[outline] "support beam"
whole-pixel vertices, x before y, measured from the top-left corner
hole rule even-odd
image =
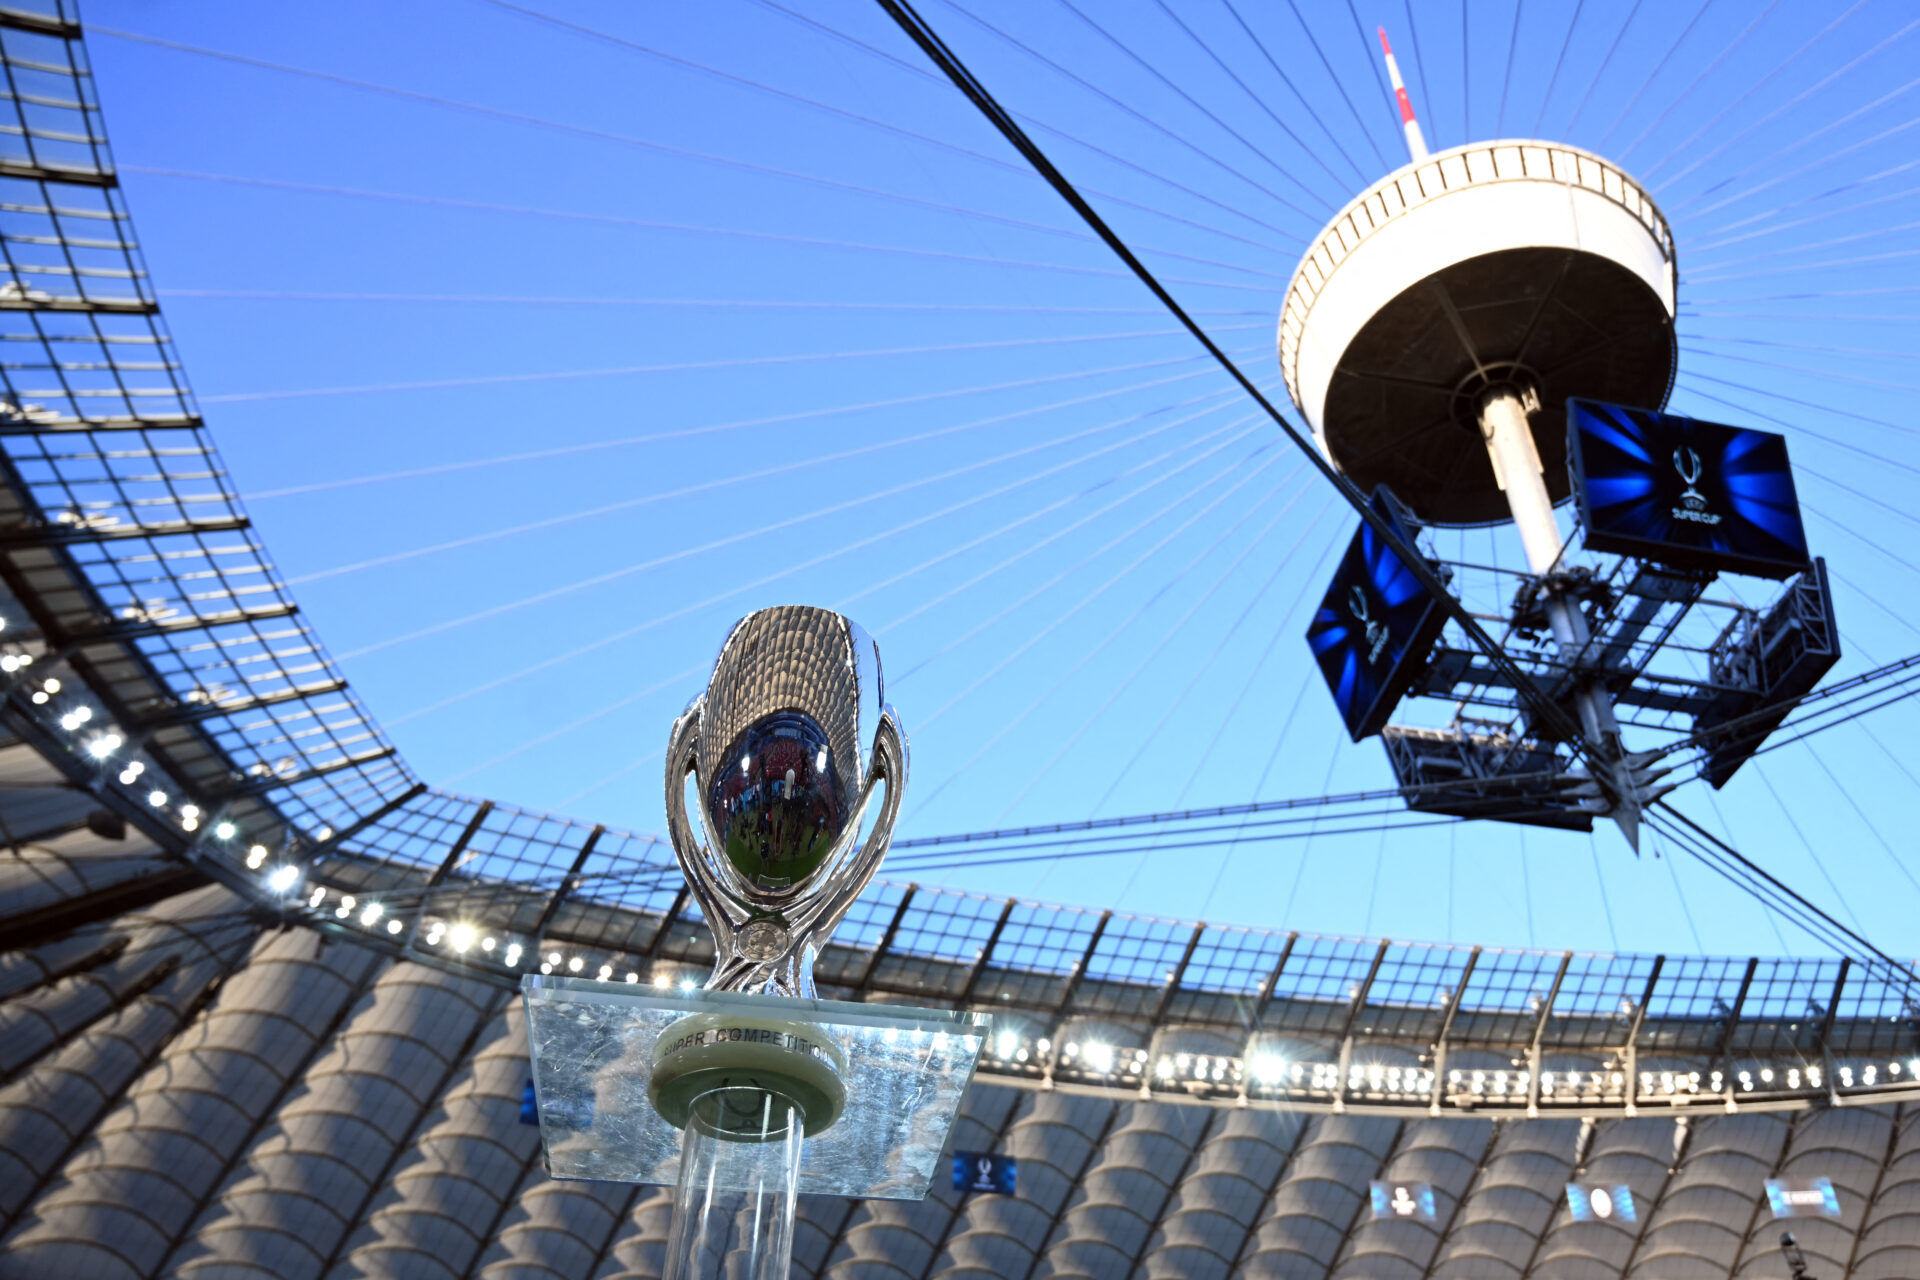
[[[1852,964],[1852,958],[1843,955],[1817,1037],[1817,1046],[1825,1060],[1838,1009]]]
[[[193,615],[155,620],[123,619],[91,627],[48,634],[49,641],[78,648],[101,644],[118,643],[235,625],[290,618],[299,612],[298,606],[289,602],[202,615]]]
[[[1055,1019],[1061,1017],[1068,1012],[1114,913],[1108,909],[1102,911],[1090,935],[1087,946],[1067,979],[1062,996],[1054,1012]]]
[[[1383,964],[1391,944],[1389,939],[1383,939],[1376,952],[1365,979],[1357,988],[1350,1004],[1340,1037],[1334,1092],[1334,1113],[1344,1113],[1347,1088],[1347,1074],[1350,1065],[1353,1033],[1371,988]]]
[[[1018,898],[1008,897],[986,942],[970,970],[964,987],[956,999],[956,1005],[965,1006],[971,999],[978,982],[986,968],[1008,921],[1018,902]]]
[[[82,27],[77,23],[69,22],[49,14],[44,14],[12,8],[0,8],[0,29],[16,30],[68,39],[79,39],[82,35]]]
[[[1249,1010],[1247,1021],[1247,1029],[1250,1034],[1258,1031],[1277,988],[1278,982],[1288,962],[1299,937],[1298,931],[1290,931],[1274,964],[1261,985]]]
[[[317,684],[295,687],[242,700],[177,705],[150,713],[135,713],[136,727],[155,729],[191,724],[224,716],[233,716],[274,706],[344,692],[349,686],[345,679],[331,679]]]
[[[1623,1052],[1627,1085],[1623,1098],[1626,1115],[1633,1116],[1637,1109],[1637,1041],[1665,962],[1666,957],[1662,954],[1655,956],[1640,1001],[1633,1011]]]
[[[1541,1081],[1542,1044],[1546,1027],[1574,954],[1571,950],[1564,953],[1535,1023],[1528,1054],[1529,1070],[1527,1112],[1530,1117],[1538,1116]]]
[[[1735,1039],[1740,1026],[1745,1001],[1748,996],[1759,962],[1759,958],[1755,957],[1748,960],[1735,1002],[1729,1012],[1726,1028],[1714,1060],[1721,1063],[1725,1072],[1727,1110],[1732,1111],[1736,1109],[1734,1074],[1731,1070],[1731,1055]]]
[[[350,825],[324,839],[307,854],[305,861],[309,863],[320,861],[368,828],[419,797],[429,789],[426,783],[416,783],[403,793],[353,821]]]
[[[1560,657],[1572,669],[1590,648],[1592,639],[1584,614],[1553,577],[1564,549],[1527,414],[1540,406],[1534,393],[1500,385],[1482,396],[1479,407],[1479,425],[1497,481],[1504,492],[1533,574],[1541,579],[1541,599]],[[1623,764],[1624,749],[1613,704],[1603,683],[1575,672],[1574,700],[1593,776],[1609,804],[1609,814],[1637,852],[1640,806],[1629,770]]]
[[[63,166],[37,165],[17,158],[0,158],[0,178],[9,178],[107,188],[118,187],[117,175],[110,171]]]
[[[652,959],[679,919],[690,897],[690,887],[683,883],[668,910],[662,918],[659,928],[649,942],[644,953],[647,958]]]
[[[880,964],[893,945],[899,930],[918,891],[918,883],[909,883],[885,931],[864,965],[860,975],[853,985],[856,993],[864,993],[877,972]]]
[[[1176,967],[1169,975],[1151,1016],[1151,1025],[1156,1028],[1165,1015],[1196,950],[1207,925],[1201,921],[1195,928]]]
[[[1459,981],[1450,996],[1447,1008],[1434,1045],[1433,1071],[1434,1081],[1430,1094],[1429,1111],[1431,1115],[1439,1115],[1445,1094],[1445,1073],[1450,1031],[1483,949],[1477,945],[1471,949]]]
[[[240,531],[251,527],[250,519],[240,516],[209,519],[120,524],[101,526],[73,525],[56,522],[12,526],[0,530],[0,553],[53,545],[68,545],[178,536],[195,534]]]
[[[443,861],[427,880],[425,888],[430,890],[442,884],[454,870],[471,841],[477,834],[494,807],[494,801],[485,800],[480,803],[466,826],[450,847]]]
[[[544,936],[546,930],[576,885],[576,880],[606,831],[605,825],[597,824],[592,829],[589,835],[577,853],[561,882],[549,899],[536,923],[527,933],[534,941],[537,949]]]
[[[390,746],[383,749],[358,756],[345,757],[328,764],[308,769],[290,777],[266,776],[207,793],[203,798],[211,807],[256,797],[280,790],[301,785],[314,779],[345,770],[356,769],[397,756],[397,749]]]

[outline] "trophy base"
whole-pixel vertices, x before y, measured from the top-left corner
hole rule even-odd
[[[793,1106],[805,1120],[797,1192],[880,1199],[923,1199],[992,1021],[989,1014],[701,990],[667,990],[546,975],[523,978],[535,1094],[548,1171],[553,1177],[674,1186],[679,1181],[682,1132],[697,1099],[741,1086]],[[714,1143],[713,1186],[745,1191],[759,1183],[753,1149],[765,1142],[744,1119],[738,1134]]]
[[[846,1106],[845,1055],[817,1024],[729,1011],[690,1014],[668,1026],[656,1041],[648,1097],[659,1114],[677,1128],[685,1129],[695,1100],[709,1094],[732,1099],[759,1094],[775,1110],[796,1109],[803,1119],[805,1136],[815,1136],[832,1127]],[[704,1122],[722,1140],[771,1141],[760,1121],[760,1105],[745,1110],[731,1103],[725,1111],[740,1111],[739,1124],[731,1125],[718,1112]]]

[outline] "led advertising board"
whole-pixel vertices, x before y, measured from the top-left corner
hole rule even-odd
[[[1800,1217],[1840,1217],[1841,1213],[1836,1192],[1829,1177],[1817,1177],[1801,1179],[1768,1179],[1765,1183],[1767,1197],[1774,1219]]]
[[[1568,401],[1569,457],[1574,492],[1588,550],[1634,556],[1675,567],[1786,578],[1806,568],[1809,552],[1783,436],[1646,410],[1573,399]]]
[[[1429,1183],[1398,1183],[1375,1181],[1369,1184],[1373,1218],[1378,1219],[1408,1219],[1431,1223],[1438,1221],[1434,1191]]]
[[[1571,1216],[1577,1222],[1604,1221],[1637,1222],[1637,1212],[1631,1191],[1626,1185],[1608,1185],[1566,1184],[1566,1195]]]
[[[1424,588],[1405,563],[1370,526],[1363,524],[1355,535],[1307,631],[1307,639],[1353,742],[1380,732],[1444,626],[1445,616],[1438,601]],[[1376,490],[1371,504],[1395,529],[1402,542],[1411,547],[1416,530],[1385,487]]]
[[[1017,1184],[1017,1166],[1015,1157],[985,1153],[955,1151],[953,1159],[953,1189],[961,1192],[1014,1195]]]

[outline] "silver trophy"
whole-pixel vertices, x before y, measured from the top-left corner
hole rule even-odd
[[[828,609],[780,606],[756,611],[737,623],[722,646],[707,687],[673,725],[665,770],[668,829],[680,866],[714,934],[716,954],[708,989],[813,998],[813,961],[846,911],[875,873],[889,846],[908,772],[908,747],[894,710],[885,702],[878,646],[855,622]],[[699,841],[686,809],[687,775],[693,775],[706,842]],[[885,799],[864,844],[858,840],[868,809],[883,782]]]
[[[814,959],[885,857],[909,772],[907,743],[884,692],[875,642],[850,620],[830,610],[786,605],[758,611],[737,623],[720,649],[708,686],[672,727],[665,778],[669,832],[681,870],[714,935],[714,968],[704,990],[603,983],[544,973],[525,978],[536,1096],[549,1170],[556,1176],[676,1185],[663,1274],[667,1280],[787,1276],[799,1193],[918,1199],[926,1194],[991,1021],[987,1014],[822,1000],[814,993]],[[688,813],[691,780],[705,840]]]

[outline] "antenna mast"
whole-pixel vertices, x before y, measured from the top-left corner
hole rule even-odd
[[[1397,101],[1406,142],[1412,159],[1417,162],[1428,157],[1429,150],[1414,112],[1398,66],[1388,40],[1383,26],[1377,29],[1383,50],[1390,81]]]

